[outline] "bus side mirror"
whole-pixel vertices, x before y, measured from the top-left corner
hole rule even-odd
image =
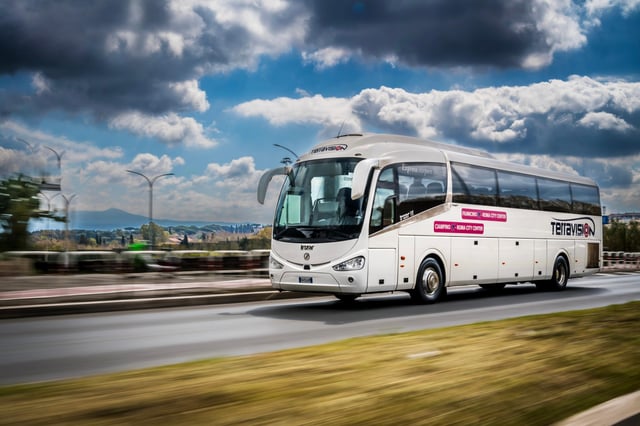
[[[351,198],[354,200],[358,199],[365,195],[366,188],[369,176],[372,169],[378,167],[379,163],[379,159],[366,159],[357,163],[356,167],[355,167],[352,181],[352,185]]]
[[[279,175],[287,175],[291,181],[293,181],[292,172],[292,168],[287,166],[283,167],[272,169],[264,173],[261,177],[258,186],[257,195],[257,199],[260,204],[264,204],[267,189],[270,182],[274,176]],[[291,182],[291,183],[293,187],[293,182]]]

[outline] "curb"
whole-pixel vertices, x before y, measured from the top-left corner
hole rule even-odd
[[[324,296],[320,294],[310,293],[280,292],[275,290],[258,290],[252,289],[227,293],[220,293],[194,294],[174,296],[168,295],[159,295],[147,296],[141,295],[133,297],[109,298],[98,300],[94,297],[83,299],[76,297],[72,301],[67,297],[43,299],[36,303],[26,303],[0,306],[0,319],[23,318],[29,317],[95,313],[116,311],[170,308],[252,302]]]
[[[640,391],[639,391],[610,400],[555,424],[555,426],[603,426],[607,425],[618,426],[633,426],[640,425]]]

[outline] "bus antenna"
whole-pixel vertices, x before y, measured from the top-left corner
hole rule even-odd
[[[337,135],[336,138],[340,138],[343,127],[345,123],[345,120],[343,120],[343,122],[341,124]]]

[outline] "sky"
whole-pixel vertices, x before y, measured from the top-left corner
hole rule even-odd
[[[322,140],[350,132],[395,133],[488,150],[496,158],[589,176],[599,184],[606,213],[640,212],[640,0],[156,0],[0,0],[0,177],[22,174],[53,177],[60,174],[56,154],[61,156],[62,194],[71,199],[70,211],[118,209],[148,215],[148,183],[128,169],[153,177],[170,172],[154,182],[153,214],[155,218],[220,222],[271,222],[278,188],[270,188],[265,206],[256,202],[258,177],[291,153],[273,145],[280,144],[300,155]],[[63,196],[51,199],[51,209],[63,209]]]

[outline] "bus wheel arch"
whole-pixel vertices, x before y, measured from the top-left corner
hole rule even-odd
[[[446,279],[442,262],[438,257],[431,255],[424,258],[421,263],[416,278],[416,283],[414,289],[410,291],[411,296],[414,301],[421,303],[434,303],[440,300],[445,296],[447,291],[446,286]]]
[[[543,290],[560,291],[565,289],[570,275],[569,261],[566,253],[562,252],[556,256],[553,267],[550,279],[536,283],[537,287]]]

